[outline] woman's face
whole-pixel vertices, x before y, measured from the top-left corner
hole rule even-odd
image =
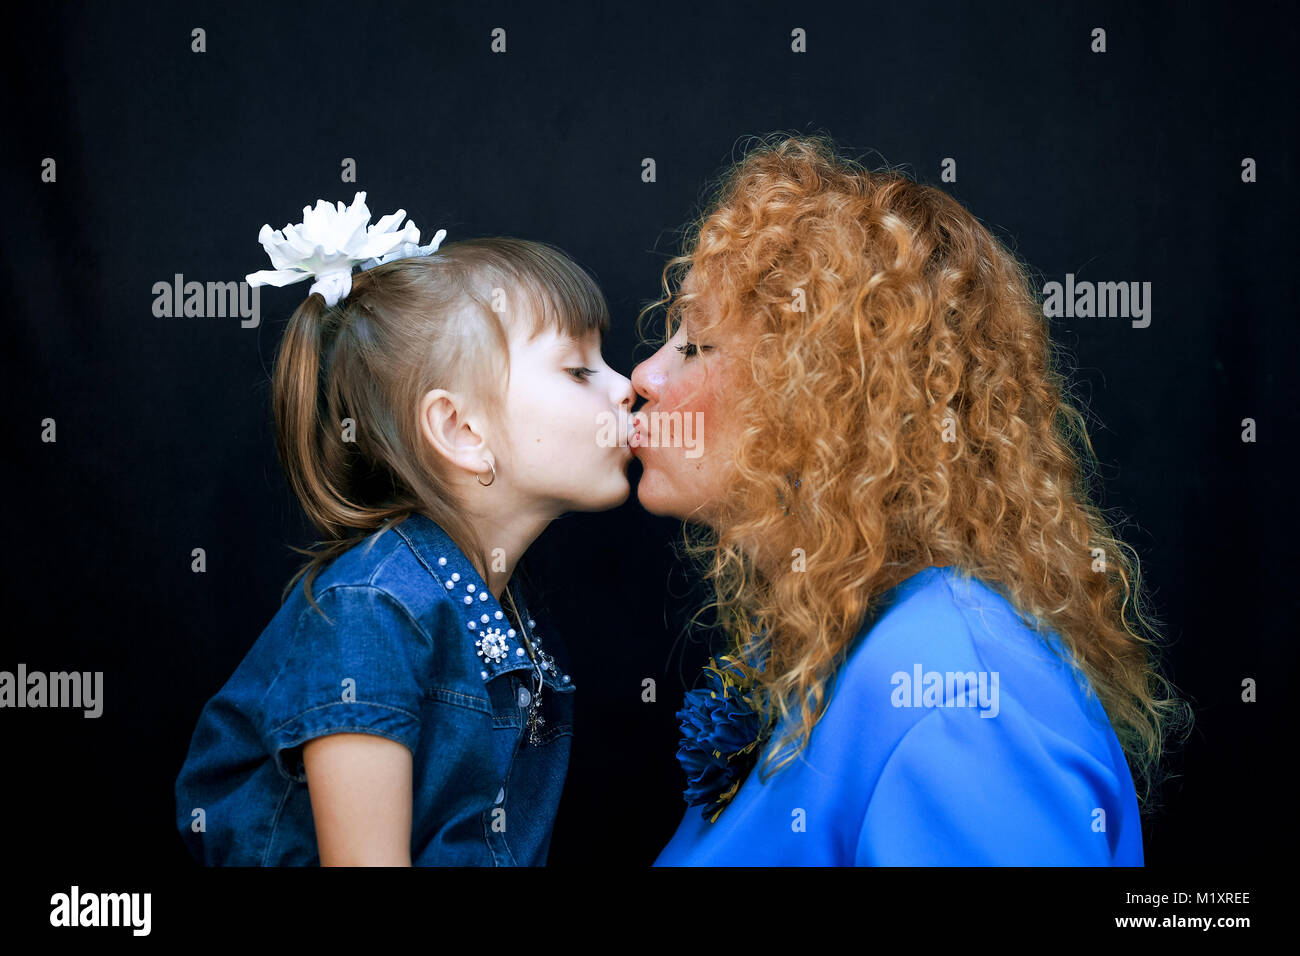
[[[632,371],[631,384],[646,401],[637,412],[633,450],[644,467],[637,491],[639,503],[651,513],[713,525],[728,480],[737,433],[736,424],[727,411],[727,398],[739,385],[738,377],[746,367],[743,358],[744,339],[720,326],[696,336],[694,330],[714,320],[716,303],[706,295],[689,304],[673,337]],[[683,292],[693,292],[693,274],[688,274],[682,285]]]

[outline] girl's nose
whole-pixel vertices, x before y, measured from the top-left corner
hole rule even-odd
[[[613,399],[616,406],[628,405],[630,407],[636,400],[636,391],[631,380],[620,375],[617,383],[613,391]]]

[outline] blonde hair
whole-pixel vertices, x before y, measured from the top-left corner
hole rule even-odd
[[[319,294],[310,295],[291,316],[278,353],[272,386],[278,453],[291,487],[313,525],[326,537],[312,549],[293,548],[310,559],[285,586],[284,598],[304,574],[304,593],[315,608],[311,585],[327,563],[363,539],[419,510],[441,526],[473,562],[484,566],[482,544],[461,513],[446,464],[421,436],[417,403],[429,390],[441,388],[466,396],[468,402],[500,423],[509,376],[509,329],[530,317],[532,337],[547,328],[578,339],[591,330],[608,331],[608,308],[596,281],[561,251],[544,243],[506,237],[485,237],[449,243],[430,256],[395,260],[354,275],[350,293],[331,309]],[[344,441],[345,419],[354,422],[355,441]]]
[[[1190,710],[1159,671],[1157,636],[1143,604],[1137,557],[1090,502],[1092,477],[1080,463],[1095,457],[1081,412],[1071,404],[1029,272],[963,206],[942,191],[890,170],[875,172],[837,154],[829,137],[776,135],[755,148],[722,175],[709,206],[689,227],[682,252],[663,269],[663,296],[640,313],[667,304],[667,335],[688,312],[693,339],[713,325],[728,324],[753,336],[752,353],[735,359],[743,383],[726,400],[739,436],[721,519],[713,527],[687,526],[685,546],[711,585],[714,609],[737,667],[755,684],[765,731],[797,712],[796,728],[769,751],[761,777],[784,746],[798,742],[776,765],[777,772],[802,751],[827,704],[826,691],[857,632],[872,621],[880,594],[928,565],[950,565],[998,590],[1036,631],[1055,630],[1098,695],[1127,756],[1145,810],[1157,782],[1164,737],[1192,721]],[[763,577],[743,543],[763,542],[778,556],[803,547],[807,570]],[[709,326],[693,303],[706,293],[720,306]],[[691,293],[679,291],[686,272],[694,273]]]

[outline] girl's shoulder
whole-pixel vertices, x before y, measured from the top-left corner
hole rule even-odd
[[[479,691],[481,684],[506,672],[534,668],[523,638],[476,568],[444,530],[430,518],[418,512],[354,545],[331,563],[314,582],[313,595],[363,623],[370,621],[406,622],[437,655],[429,666],[440,673],[454,673]],[[563,691],[575,689],[563,663],[555,657],[560,642],[548,633],[544,650],[524,595],[513,586],[511,590],[549,684]],[[320,625],[299,586],[285,624],[298,629],[297,643],[311,638]],[[348,640],[362,640],[376,625],[353,628]]]
[[[317,601],[332,591],[361,589],[397,605],[417,622],[436,622],[455,604],[467,585],[475,596],[487,590],[468,561],[447,535],[429,519],[416,513],[359,541],[324,568],[314,581],[312,592]],[[300,585],[298,592],[301,608],[309,607]]]

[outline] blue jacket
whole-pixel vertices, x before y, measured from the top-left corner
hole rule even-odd
[[[567,769],[572,732],[574,683],[550,655],[560,649],[549,634],[543,650],[517,588],[511,588],[544,668],[536,743],[525,724],[537,683],[535,667],[505,613],[464,554],[435,522],[419,513],[349,549],[323,570],[312,588],[324,617],[307,603],[300,581],[226,684],[203,708],[175,788],[177,826],[195,858],[208,865],[314,865],[320,863],[300,746],[309,739],[337,732],[370,733],[403,743],[413,754],[412,861],[415,865],[542,865],[546,860],[552,826]]]
[[[1144,864],[1139,809],[1126,757],[1101,705],[1083,676],[1065,663],[1059,636],[1050,631],[1044,639],[1020,621],[1007,600],[983,583],[950,567],[929,567],[882,596],[880,610],[856,637],[832,687],[830,702],[804,753],[763,783],[753,769],[713,824],[693,805],[655,865],[1125,865]]]

